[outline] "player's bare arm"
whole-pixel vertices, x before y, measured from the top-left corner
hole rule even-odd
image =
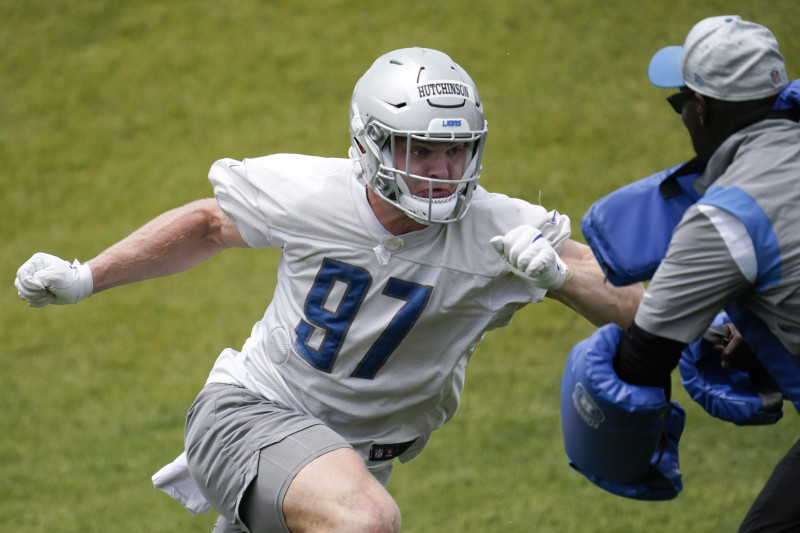
[[[644,291],[643,285],[639,283],[623,287],[616,287],[607,281],[589,246],[570,239],[565,242],[559,255],[568,267],[565,282],[556,290],[548,290],[547,296],[563,303],[583,316],[597,326],[612,322],[624,328],[632,322]]]
[[[187,270],[225,249],[232,247],[247,247],[234,223],[222,212],[214,199],[202,199],[169,211],[157,217],[121,241],[110,247],[88,262],[94,282],[94,293],[119,285],[172,274]]]
[[[36,253],[18,269],[15,283],[19,296],[33,307],[42,307],[51,304],[75,304],[97,292],[119,285],[180,272],[188,269],[226,248],[247,246],[235,225],[221,210],[214,199],[199,200],[162,214],[126,238],[112,246],[90,261],[82,264],[76,259],[72,264],[56,256],[45,253]]]

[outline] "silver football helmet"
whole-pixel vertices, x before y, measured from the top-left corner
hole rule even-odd
[[[413,219],[424,224],[453,222],[463,217],[467,210],[480,175],[481,163],[488,127],[477,88],[468,74],[446,54],[432,49],[408,48],[394,51],[379,57],[355,85],[350,110],[351,158],[356,164],[360,179],[382,198],[400,209]],[[409,164],[411,140],[447,142],[465,142],[466,158],[463,175],[457,180],[430,178],[399,170],[396,163],[401,158]],[[411,194],[404,177],[427,182],[430,194],[439,183],[457,184],[455,192],[446,198],[421,197]],[[395,149],[398,136],[406,138],[404,154],[397,154]]]

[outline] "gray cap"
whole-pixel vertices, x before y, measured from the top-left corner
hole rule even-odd
[[[776,39],[770,30],[756,23],[744,21],[738,16],[719,16],[705,19],[696,24],[689,32],[682,47],[672,46],[659,50],[651,60],[648,71],[651,82],[658,87],[677,87],[686,86],[698,93],[723,101],[741,101],[754,100],[778,94],[789,84],[783,59]]]

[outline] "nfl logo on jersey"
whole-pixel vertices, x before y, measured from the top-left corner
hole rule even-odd
[[[407,450],[415,441],[414,440],[402,443],[390,444],[373,444],[369,452],[369,459],[373,461],[383,461],[390,460],[398,456]]]

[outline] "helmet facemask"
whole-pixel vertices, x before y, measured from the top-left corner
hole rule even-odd
[[[378,155],[379,162],[377,171],[373,179],[373,190],[386,200],[395,205],[413,219],[424,224],[453,222],[463,217],[467,210],[473,193],[479,179],[479,163],[482,153],[483,143],[477,142],[479,136],[468,131],[462,134],[451,132],[443,136],[435,135],[430,132],[403,132],[392,129],[382,124],[373,122],[369,128],[373,133],[369,135],[369,150]],[[465,159],[462,175],[457,178],[433,178],[410,173],[413,141],[453,143],[464,143]],[[426,184],[428,191],[424,196],[414,195],[411,191],[408,180],[416,180]],[[435,198],[433,194],[434,188],[454,188],[452,194],[446,197]],[[399,160],[404,161],[404,170],[400,170]],[[372,139],[379,139],[373,145]],[[381,139],[385,139],[380,146]]]

